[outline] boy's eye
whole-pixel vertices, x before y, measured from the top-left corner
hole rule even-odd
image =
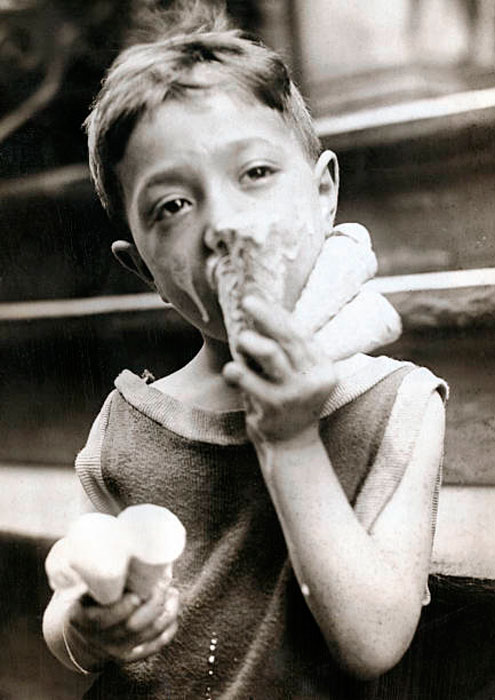
[[[177,197],[161,203],[154,209],[154,221],[160,221],[166,218],[170,218],[188,211],[192,205],[190,201],[181,197]]]
[[[241,178],[252,182],[257,182],[265,179],[269,177],[275,173],[275,168],[265,165],[258,165],[248,169]]]

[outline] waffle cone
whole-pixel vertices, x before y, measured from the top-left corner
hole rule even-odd
[[[266,301],[275,303],[283,306],[287,306],[287,266],[296,257],[301,241],[300,234],[290,227],[279,222],[274,224],[251,224],[222,232],[222,247],[210,259],[208,267],[210,284],[217,292],[219,303],[222,311],[230,349],[233,357],[238,359],[237,342],[240,334],[244,329],[252,327],[252,321],[242,307],[242,298],[251,294],[263,297]]]
[[[137,594],[141,599],[145,600],[150,597],[157,584],[166,587],[170,584],[173,574],[173,564],[169,562],[164,564],[151,564],[136,557],[131,557],[127,574],[126,587],[129,590]]]

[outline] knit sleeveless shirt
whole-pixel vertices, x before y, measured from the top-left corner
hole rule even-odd
[[[345,680],[332,660],[317,625],[307,607],[291,569],[284,538],[253,449],[246,437],[243,411],[215,413],[187,407],[127,371],[120,375],[76,464],[83,485],[96,506],[111,513],[136,503],[150,502],[170,508],[183,521],[189,537],[185,552],[175,565],[174,578],[182,600],[179,629],[172,643],[150,658],[122,666],[109,664],[85,697],[109,700],[128,698],[247,698],[344,697]],[[445,385],[425,369],[383,358],[362,358],[360,369],[338,385],[324,408],[320,426],[320,435],[348,498],[364,526],[369,529],[399,484],[410,457],[427,402],[435,389],[445,393]],[[432,524],[436,507],[432,502]]]

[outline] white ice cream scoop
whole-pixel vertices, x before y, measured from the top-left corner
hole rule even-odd
[[[87,513],[76,520],[70,528],[67,537],[67,545],[70,567],[78,573],[87,586],[87,592],[98,602],[103,605],[113,603],[121,597],[125,586],[128,566],[131,554],[130,548],[115,517],[101,513]]]
[[[45,568],[47,575],[49,584],[52,590],[70,590],[74,598],[78,597],[88,592],[88,587],[80,575],[71,565],[69,561],[70,543],[66,537],[64,537],[56,542],[51,548],[45,561]]]
[[[90,513],[83,515],[72,524],[66,537],[56,542],[48,554],[45,565],[50,586],[55,590],[63,590],[75,598],[87,592],[99,604],[107,605],[118,601],[125,590],[132,590],[145,600],[159,580],[168,585],[172,576],[172,563],[184,550],[186,535],[185,528],[176,516],[167,509],[149,503],[126,508],[118,517],[100,513]]]
[[[301,329],[310,333],[316,332],[338,314],[340,310],[358,294],[363,284],[375,275],[377,270],[377,262],[367,230],[359,224],[342,224],[334,229],[326,240],[312,272],[307,281],[295,306],[293,316]]]
[[[312,271],[293,310],[293,318],[303,334],[314,335],[324,349],[335,361],[359,352],[370,352],[397,339],[401,332],[400,318],[388,301],[381,295],[362,291],[363,285],[376,274],[377,262],[367,230],[359,224],[341,224],[334,229],[326,239]],[[236,228],[215,231],[208,243],[215,253],[209,258],[207,274],[212,288],[216,289],[223,314],[232,356],[237,357],[237,340],[242,330],[250,327],[250,320],[242,308],[242,297],[251,292],[259,294],[269,301],[284,305],[289,264],[300,254],[303,238],[295,225],[284,223],[251,222],[243,225],[241,220]]]
[[[126,540],[129,544],[132,554],[129,564],[127,579],[127,587],[145,599],[149,596],[159,580],[164,585],[169,584],[172,577],[172,564],[183,552],[186,541],[186,531],[180,520],[168,509],[151,504],[143,504],[129,507],[118,516],[118,521],[126,535]]]

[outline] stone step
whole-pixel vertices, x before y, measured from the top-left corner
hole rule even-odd
[[[495,487],[452,486],[444,485],[440,494],[438,519],[433,556],[432,572],[448,575],[495,579],[495,558],[493,554],[493,539],[495,531]],[[72,470],[58,467],[15,465],[2,464],[0,468],[0,532],[43,539],[63,537],[69,524],[79,513],[77,478]]]

